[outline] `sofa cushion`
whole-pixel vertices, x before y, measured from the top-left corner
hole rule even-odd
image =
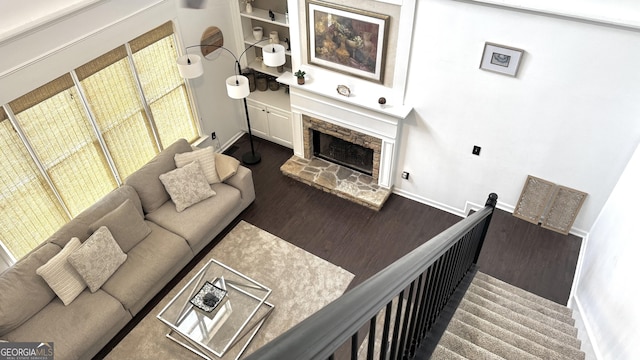
[[[186,241],[177,235],[151,222],[147,222],[152,231],[149,235],[129,252],[127,260],[109,280],[101,288],[116,298],[134,315],[141,310],[150,299],[155,295],[189,262],[193,255]]]
[[[180,168],[175,169],[159,176],[160,179],[175,205],[178,212],[182,212],[185,209],[195,204],[216,194],[209,185],[202,171],[198,161],[195,161]]]
[[[140,198],[145,213],[152,212],[169,200],[169,196],[159,178],[159,176],[176,168],[174,157],[176,153],[184,153],[192,150],[186,139],[180,139],[162,151],[146,164],[135,172],[125,179],[125,183],[135,188]]]
[[[49,341],[54,342],[54,349],[55,359],[89,359],[112,338],[132,318],[117,300],[101,290],[92,294],[86,289],[68,306],[64,306],[60,299],[53,300],[35,316],[30,319],[19,328],[6,335],[6,340],[18,342]]]
[[[43,265],[59,252],[61,248],[55,244],[46,243],[33,251],[13,266],[0,274],[0,336],[13,330],[37,313],[55,298],[55,294],[43,279],[36,273],[36,269]]]
[[[77,249],[81,246],[79,239],[75,237],[67,243],[63,249],[46,263],[37,269],[36,273],[42,277],[56,294],[61,299],[65,306],[69,305],[86,287],[84,280],[68,261],[68,257]]]
[[[127,185],[124,185],[112,191],[76,216],[72,221],[64,225],[47,240],[63,248],[71,238],[78,237],[82,243],[94,232],[89,228],[93,223],[121,205],[125,200],[129,199],[140,214],[143,215],[142,207],[137,192],[133,187]]]
[[[126,260],[127,256],[121,249],[107,228],[104,226],[98,229],[82,246],[69,256],[68,261],[78,272],[82,277],[92,292],[96,292],[119,267]]]
[[[95,222],[90,226],[90,230],[94,232],[102,226],[107,227],[122,250],[126,253],[149,234],[151,230],[144,221],[144,217],[140,214],[131,200],[127,199],[124,203]]]
[[[190,152],[177,154],[175,156],[175,162],[177,167],[180,168],[194,161],[198,161],[203,172],[209,184],[221,182],[216,169],[216,159],[214,150],[212,146],[210,146],[205,148],[196,150]]]
[[[216,168],[217,172],[221,182],[223,182],[230,178],[236,174],[240,164],[238,160],[230,156],[218,153],[215,153],[216,162],[215,160]]]
[[[222,183],[218,183],[211,186],[216,193],[216,196],[204,200],[194,205],[182,212],[177,212],[175,206],[169,202],[165,204],[155,211],[147,215],[147,219],[177,234],[186,239],[190,246],[195,252],[202,248],[202,242],[207,242],[211,241],[210,235],[210,229],[214,228],[225,216],[239,206],[241,202],[240,191],[232,186]]]

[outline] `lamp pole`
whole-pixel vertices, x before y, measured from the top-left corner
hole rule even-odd
[[[230,97],[237,99],[242,95],[247,123],[247,127],[251,150],[251,152],[243,154],[242,159],[242,163],[249,165],[255,164],[261,162],[261,157],[259,153],[256,153],[254,147],[248,108],[246,97],[248,94],[248,88],[246,88],[247,93],[237,96],[232,96],[227,86],[227,88]],[[237,57],[235,55],[232,51],[222,46],[213,44],[203,44],[190,46],[185,48],[186,52],[189,48],[198,47],[215,47],[226,51],[234,57],[237,68],[235,85],[240,86],[238,79],[239,76],[244,78],[239,60],[246,52],[248,50],[260,42],[270,40],[268,39],[264,39],[256,42],[247,48]],[[272,46],[272,52],[268,55],[275,54],[270,58],[278,59],[276,50],[276,46],[281,48],[281,56],[280,60],[271,60],[274,64],[272,65],[282,65],[284,62],[284,47],[278,44]],[[180,58],[178,62],[178,67],[183,75],[183,71],[190,73],[187,69],[187,72],[183,69],[194,66],[188,56],[188,54],[185,54],[186,59],[186,63],[181,63]],[[202,75],[202,66],[198,57],[197,66],[193,68],[199,70],[195,74],[188,76],[182,75],[189,78],[196,77]],[[265,53],[264,57],[267,58]]]

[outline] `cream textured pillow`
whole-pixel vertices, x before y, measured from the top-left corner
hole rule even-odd
[[[214,150],[212,146],[210,146],[205,148],[189,152],[176,154],[174,157],[176,163],[176,167],[180,168],[194,161],[198,161],[202,171],[204,174],[209,184],[219,183],[221,180],[216,169],[216,159]]]
[[[106,226],[109,230],[123,252],[127,253],[150,233],[151,229],[144,221],[144,219],[130,199],[126,199],[122,204],[95,222],[90,226],[90,230],[94,232],[102,226]]]
[[[211,188],[200,168],[199,162],[195,161],[191,163],[159,176],[160,180],[176,206],[176,211],[180,212],[193,205],[216,194]]]
[[[236,174],[240,163],[238,160],[230,156],[218,153],[215,153],[216,163],[216,169],[221,182],[225,181]]]
[[[81,246],[80,240],[75,236],[67,243],[63,249],[46,263],[36,270],[36,274],[40,275],[67,307],[87,286],[81,276],[67,260],[72,253]]]
[[[69,256],[68,261],[77,271],[80,274],[92,293],[96,292],[126,260],[127,256],[121,249],[107,228],[108,227],[102,226],[95,232],[75,251]]]

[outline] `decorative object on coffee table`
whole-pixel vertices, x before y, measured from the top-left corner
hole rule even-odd
[[[202,287],[190,301],[190,302],[194,307],[203,312],[209,317],[217,307],[227,299],[227,290],[224,289],[224,279],[217,279],[213,281],[223,287],[217,286],[207,280]]]

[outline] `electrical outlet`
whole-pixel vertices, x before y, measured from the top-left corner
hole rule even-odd
[[[402,179],[408,180],[409,178],[409,172],[405,171],[403,171],[401,177],[402,175]]]
[[[481,147],[477,146],[474,146],[472,152],[473,155],[477,155],[478,157],[480,155]]]
[[[215,132],[212,132],[211,134],[211,138],[212,140],[216,140],[217,136]]]

